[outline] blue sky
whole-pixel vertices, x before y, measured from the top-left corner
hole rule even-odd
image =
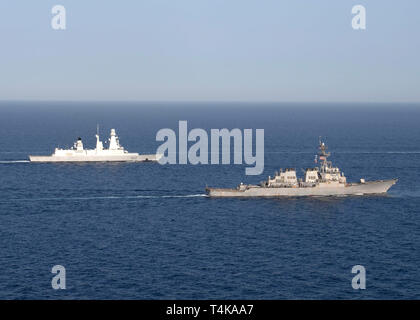
[[[151,101],[316,101],[420,102],[420,1],[416,0],[286,0],[135,0],[131,1],[67,0],[2,0],[0,4],[0,100],[128,100]],[[365,5],[367,12],[367,30],[357,32],[351,28],[351,7],[357,4]],[[64,5],[67,11],[67,30],[59,31],[51,29],[51,8],[57,4]]]

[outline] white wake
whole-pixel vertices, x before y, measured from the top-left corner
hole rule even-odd
[[[27,160],[11,160],[7,161],[0,161],[0,164],[4,164],[19,163],[28,163],[31,161]]]
[[[10,201],[60,201],[67,200],[71,201],[88,200],[97,200],[120,199],[148,199],[171,198],[187,198],[202,197],[206,197],[206,194],[190,194],[188,195],[144,195],[122,196],[103,196],[81,197],[60,197],[38,198],[20,198],[2,199],[1,202]]]

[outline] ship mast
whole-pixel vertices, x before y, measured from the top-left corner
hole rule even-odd
[[[99,124],[97,124],[96,141],[97,139],[96,144],[96,150],[95,148],[96,153],[97,153],[103,150],[103,145],[99,138]]]
[[[323,143],[320,136],[319,141],[319,149],[318,153],[319,159],[321,162],[320,168],[322,172],[325,172],[328,167],[329,167],[329,163],[326,159],[330,156],[330,152],[327,152],[328,147],[326,146],[324,142]]]

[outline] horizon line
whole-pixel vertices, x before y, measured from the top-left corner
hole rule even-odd
[[[321,104],[319,103],[328,104],[420,104],[420,101],[321,101],[323,100],[315,101],[309,101],[265,100],[143,100],[105,99],[88,99],[84,100],[80,99],[75,100],[71,99],[0,99],[0,103],[7,102],[38,102],[55,103],[53,102],[62,103],[68,102],[75,103],[94,103],[98,102],[103,103],[113,103],[117,102],[124,103],[172,103],[176,104],[181,103],[230,103],[234,104],[238,103],[249,104],[254,103],[277,104]]]

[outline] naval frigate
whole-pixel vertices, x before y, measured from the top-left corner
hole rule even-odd
[[[115,129],[111,129],[108,148],[106,150],[99,138],[99,131],[97,128],[96,141],[96,149],[84,149],[82,140],[80,136],[71,149],[64,149],[56,148],[54,152],[51,156],[34,156],[30,155],[29,158],[31,162],[137,162],[158,161],[164,155],[158,154],[141,155],[137,153],[130,153],[121,146],[117,135]]]
[[[291,197],[298,196],[329,196],[352,195],[383,194],[396,183],[398,179],[367,181],[360,179],[360,182],[352,183],[348,183],[346,178],[339,168],[333,166],[331,161],[327,161],[330,154],[327,150],[326,144],[320,140],[319,145],[319,151],[315,158],[316,163],[319,156],[319,166],[317,167],[306,169],[304,179],[297,179],[296,173],[295,169],[290,168],[276,172],[274,178],[269,176],[267,180],[260,183],[260,185],[246,185],[242,183],[236,188],[206,188],[207,196],[214,197],[276,197],[287,196]]]

